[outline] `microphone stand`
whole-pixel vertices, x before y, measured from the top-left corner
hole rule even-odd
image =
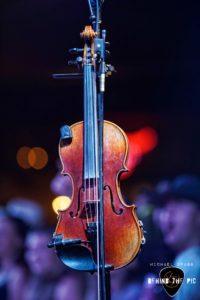
[[[110,265],[105,265],[105,260],[104,237],[104,187],[103,164],[103,144],[104,112],[104,103],[105,83],[106,71],[110,70],[111,66],[106,66],[105,58],[106,46],[106,30],[100,30],[101,18],[101,8],[104,1],[95,0],[88,0],[91,15],[90,20],[92,21],[94,32],[95,30],[98,34],[94,41],[95,54],[97,55],[99,64],[96,76],[97,80],[97,95],[98,105],[97,109],[98,113],[99,131],[99,195],[100,199],[99,218],[99,228],[100,234],[99,238],[100,250],[100,290],[101,300],[111,300],[110,281],[110,271],[114,268]]]

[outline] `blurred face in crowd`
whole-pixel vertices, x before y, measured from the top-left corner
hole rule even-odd
[[[0,259],[5,259],[3,258],[11,259],[15,260],[17,257],[19,252],[23,246],[23,240],[18,233],[14,222],[10,219],[4,216],[1,216],[0,219]]]
[[[48,233],[44,232],[33,232],[28,235],[26,242],[26,252],[25,254],[26,260],[30,269],[33,274],[40,275],[45,275],[43,276],[50,274],[55,270],[56,271],[57,270],[57,266],[59,266],[59,263],[54,251],[52,251],[52,249],[47,248],[47,244],[48,244],[51,238]]]
[[[164,240],[166,244],[175,250],[180,251],[186,249],[191,246],[200,244],[199,236],[200,224],[200,210],[197,205],[189,200],[185,199],[176,199],[170,198],[167,202],[165,206],[159,211],[159,215],[158,222],[163,234]]]

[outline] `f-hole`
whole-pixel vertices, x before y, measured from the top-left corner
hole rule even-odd
[[[110,193],[111,205],[113,212],[117,215],[121,215],[123,213],[123,209],[121,208],[120,207],[119,211],[117,211],[114,205],[114,203],[113,194],[111,189],[109,185],[105,185],[104,188],[104,190],[108,189]]]
[[[69,212],[69,214],[71,217],[72,218],[76,218],[77,217],[80,210],[80,195],[82,190],[84,190],[84,188],[82,187],[79,188],[78,197],[78,207],[76,213],[75,213],[72,211]]]

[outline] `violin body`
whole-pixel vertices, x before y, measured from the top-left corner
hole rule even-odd
[[[67,144],[63,145],[60,141],[59,150],[60,157],[63,167],[62,173],[70,176],[72,181],[73,191],[71,206],[65,210],[59,212],[58,221],[54,236],[63,240],[70,241],[77,241],[77,243],[67,245],[60,247],[56,247],[57,253],[64,264],[74,269],[85,271],[95,271],[97,262],[96,254],[96,242],[98,231],[94,228],[97,221],[97,212],[95,207],[98,207],[99,196],[95,191],[95,186],[99,184],[97,180],[84,186],[83,181],[84,155],[84,122],[80,122],[70,126],[71,136]],[[103,179],[104,201],[104,226],[105,264],[117,269],[126,265],[132,261],[139,251],[143,236],[140,222],[137,218],[134,205],[128,206],[124,201],[121,194],[119,181],[121,173],[128,171],[126,167],[126,162],[128,154],[128,143],[127,138],[122,129],[113,123],[104,120],[103,151],[103,163],[104,175]]]

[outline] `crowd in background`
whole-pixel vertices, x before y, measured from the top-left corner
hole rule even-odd
[[[174,266],[182,269],[185,275],[183,283],[174,299],[179,300],[200,300],[200,183],[200,179],[191,175],[181,175],[171,180],[160,181],[153,189],[144,188],[139,192],[134,202],[138,207],[137,213],[144,226],[146,242],[136,259],[130,264],[124,268],[111,272],[111,286],[112,300],[161,300],[170,299],[161,284],[156,283],[160,270],[168,266]],[[26,199],[12,199],[0,210],[0,300],[96,300],[96,275],[72,270],[63,265],[57,257],[54,250],[46,247],[51,240],[54,229],[46,226],[42,209],[37,203]],[[60,177],[56,176],[52,182],[51,187],[62,190],[64,181],[60,184]]]

